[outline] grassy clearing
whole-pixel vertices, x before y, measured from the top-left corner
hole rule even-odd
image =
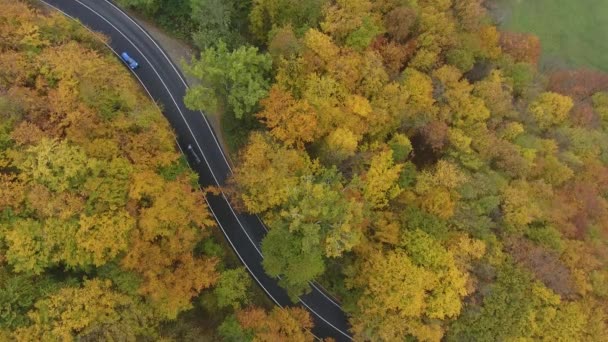
[[[503,26],[512,31],[533,33],[540,37],[543,47],[543,61],[545,65],[555,63],[559,61],[571,66],[580,67],[591,67],[608,72],[608,0],[497,0],[505,14]]]

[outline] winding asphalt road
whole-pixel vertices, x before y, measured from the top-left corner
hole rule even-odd
[[[187,157],[192,168],[198,173],[200,186],[223,185],[232,171],[225,155],[211,127],[203,113],[187,109],[182,100],[188,87],[184,78],[163,50],[142,27],[112,3],[106,0],[40,0],[70,17],[78,20],[92,30],[100,32],[110,37],[109,47],[116,53],[128,52],[141,66],[133,72],[152,98],[158,103],[162,104],[164,114],[176,133],[178,145]],[[269,277],[263,269],[260,243],[266,232],[266,228],[258,217],[236,212],[223,194],[219,195],[208,195],[206,199],[210,209],[228,242],[257,283],[276,304],[282,307],[293,305],[286,293],[278,284],[276,279]],[[352,340],[347,319],[338,302],[329,295],[318,285],[312,284],[312,292],[301,297],[297,305],[301,305],[311,312],[315,326],[313,332],[318,338],[332,337],[338,341],[347,341]]]

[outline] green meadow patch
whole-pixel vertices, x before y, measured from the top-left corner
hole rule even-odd
[[[543,56],[542,60],[544,65],[561,64],[577,67],[591,67],[608,72],[608,0],[496,0],[499,6],[498,15],[503,21],[502,26],[506,29],[518,32],[530,32],[535,34],[541,39],[543,50]]]

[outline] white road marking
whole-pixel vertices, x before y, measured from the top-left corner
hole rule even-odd
[[[82,6],[98,16],[113,28],[131,44],[140,54],[145,60],[161,82],[166,90],[187,127],[204,159],[207,166],[216,184],[220,190],[222,197],[226,202],[230,210],[248,239],[260,255],[263,256],[250,236],[244,228],[241,222],[221,188],[220,184],[212,169],[208,160],[205,155],[204,151],[202,149],[182,111],[170,90],[154,66],[142,51],[138,48],[136,44],[114,25],[99,13],[87,5],[78,0],[74,0]]]
[[[99,13],[78,0],[74,0],[94,13],[111,26],[129,42],[145,59],[157,76],[167,91],[183,119],[200,151],[213,177],[216,184],[220,186],[207,159],[194,134],[172,94],[160,75],[156,70],[152,64],[143,53],[126,35]],[[278,306],[282,307],[262,284],[247,265],[226,233],[215,213],[211,207],[206,197],[204,199],[225,236],[235,251],[241,261],[246,267],[259,285]],[[221,190],[223,199],[227,202],[228,206],[235,217],[241,228],[259,254],[263,259],[263,256],[258,248],[244,228],[225,195]],[[343,335],[352,340],[352,337],[333,325],[311,308],[299,297],[301,303],[309,309],[314,314]],[[181,76],[172,63],[156,43],[148,36],[159,49],[167,59],[182,81],[188,87]],[[40,1],[64,14],[68,17],[79,22],[78,20],[56,7],[43,0]],[[131,70],[151,98],[154,99],[138,75],[132,70]],[[317,288],[319,292],[337,306],[341,307],[330,298],[322,291]],[[119,57],[121,56],[105,42],[103,43],[115,54]],[[224,155],[220,145],[214,135],[214,139],[222,154]],[[224,156],[228,168],[232,171],[229,164]],[[135,23],[143,32],[147,34],[137,23]],[[82,25],[90,31],[94,32],[85,25]],[[123,14],[132,21],[132,19],[123,13]],[[261,222],[260,218],[256,215],[257,219]],[[315,283],[310,284],[316,288]],[[266,227],[262,224],[265,230],[267,231]],[[183,153],[178,142],[178,146]],[[209,126],[207,119],[205,120]],[[201,114],[205,117],[202,111]]]
[[[171,59],[166,54],[162,48],[158,44],[141,25],[127,14],[119,7],[108,0],[103,0],[113,7],[135,25],[138,29],[144,33],[148,38],[157,48],[171,66],[186,88],[190,88],[186,81],[183,78]],[[210,131],[219,150],[222,155],[225,162],[231,173],[233,173],[230,163],[226,158],[222,147],[219,143],[210,125],[206,116],[203,112],[199,111],[203,117]],[[334,305],[342,309],[339,303],[334,299],[327,295],[328,291],[324,289],[321,285],[312,281],[308,283],[317,290]],[[262,225],[267,233],[268,229],[257,214],[255,216]],[[254,243],[256,249],[261,255],[260,251]],[[251,241],[247,232],[245,232],[248,236],[249,240]]]
[[[228,236],[225,232],[223,227],[217,218],[207,199],[206,196],[203,196],[209,208],[220,226],[222,232],[243,264],[259,285],[264,291],[273,301],[278,306],[281,308],[284,308],[270,293],[261,283],[256,276],[245,262]],[[177,145],[183,155],[186,156],[179,143],[176,138]],[[322,341],[322,339],[315,335],[311,330],[309,331],[318,341]],[[311,309],[302,301],[301,301],[310,311],[315,312]],[[325,321],[324,318],[317,314],[318,317]],[[190,168],[190,164],[187,159],[185,158],[188,165]],[[203,191],[199,183],[199,188],[202,193]],[[337,330],[342,333],[339,329],[335,329]],[[332,327],[336,328],[329,323]]]
[[[345,333],[323,318],[322,316],[317,315],[318,317],[332,327],[350,340],[352,341],[353,339],[351,336]],[[310,311],[312,312],[316,312],[311,308],[303,301],[300,302]]]
[[[168,62],[174,70],[186,88],[188,89],[190,88],[186,81],[183,78],[171,59],[167,56],[165,52],[149,34],[146,30],[142,28],[139,24],[128,15],[119,7],[112,3],[111,1],[105,0],[105,1],[121,13],[146,35],[158,49]],[[227,158],[213,130],[210,125],[206,116],[202,111],[199,111],[203,117],[213,137],[215,142],[218,147],[223,158],[231,173],[233,172],[231,166],[231,162],[229,162],[230,156]]]
[[[233,244],[229,237],[225,234],[224,229],[214,212],[209,203],[206,197],[207,196],[203,196],[216,221],[217,221],[220,226],[222,231],[233,248],[236,252],[236,253],[252,275],[264,290],[269,296],[278,306],[283,307],[262,285],[259,281],[255,275],[249,268],[240,255]],[[153,97],[143,82],[138,75],[131,70],[132,74],[136,77],[146,92],[153,101],[161,113],[162,110],[155,101]],[[50,4],[43,0],[39,0],[42,2],[60,12],[67,17],[71,19],[80,23],[78,19],[70,15],[58,8]],[[187,159],[187,156],[182,149],[177,140],[177,137],[174,136],[176,143],[182,154],[186,157],[186,161],[191,169],[190,165]],[[102,43],[119,58],[120,56],[111,46],[104,42]],[[97,34],[97,33],[85,25],[81,25],[93,34]],[[199,186],[199,190],[204,193],[203,189]]]
[[[254,273],[251,270],[247,264],[246,264],[233,243],[229,237],[225,232],[224,229],[210,205],[206,197],[207,196],[203,196],[207,204],[207,205],[215,219],[218,223],[223,233],[237,255],[249,272],[260,286],[275,303],[279,307],[284,308],[270,293],[261,283]],[[135,72],[131,70],[132,74],[136,77],[146,92],[153,101],[159,110],[162,111],[147,88],[143,82]],[[77,18],[73,17],[60,9],[50,4],[43,0],[39,0],[42,2],[60,12],[67,17],[77,22],[82,24]],[[104,45],[118,57],[120,58],[120,55],[109,45],[105,42],[102,41]],[[176,143],[182,154],[186,157],[186,155],[179,144],[176,137],[174,136]],[[97,33],[85,25],[81,25],[86,29],[92,33],[97,35]],[[203,189],[199,186],[199,190],[204,193]],[[187,157],[186,161],[190,167]]]
[[[171,66],[186,88],[188,89],[190,88],[186,81],[183,78],[171,59],[168,57],[164,51],[158,44],[140,24],[133,19],[120,8],[108,0],[103,0],[107,3],[113,7],[122,14],[147,36],[150,41],[155,45]],[[222,155],[225,162],[231,173],[234,173],[231,166],[224,153],[223,149],[219,143],[216,136],[211,127],[205,114],[201,111],[199,111],[203,117],[210,131],[219,150]],[[316,288],[318,291],[335,305],[340,308],[342,307],[340,305],[336,300],[329,297],[325,292],[329,292],[320,285],[314,282],[309,282],[311,286]],[[268,230],[256,213],[256,218],[262,223],[262,227],[268,232]],[[320,286],[323,290],[319,289]],[[230,159],[230,156],[227,157]]]

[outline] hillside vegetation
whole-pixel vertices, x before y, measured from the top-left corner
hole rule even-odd
[[[234,173],[225,189],[238,210],[259,214],[270,229],[262,244],[265,272],[276,277],[294,299],[309,290],[309,281],[318,280],[343,304],[356,341],[501,341],[530,340],[603,341],[608,334],[608,75],[588,70],[560,70],[547,75],[539,74],[540,41],[530,34],[501,32],[492,24],[480,0],[196,0],[176,2],[165,0],[122,0],[126,4],[171,23],[202,50],[186,69],[202,82],[190,90],[184,100],[189,107],[220,112],[234,141],[240,148]],[[312,341],[310,316],[300,309],[266,311],[254,306],[246,275],[213,240],[210,219],[201,193],[193,190],[194,177],[175,152],[172,134],[154,105],[140,95],[125,69],[102,49],[97,39],[63,18],[41,14],[11,0],[0,0],[0,182],[0,308],[0,329],[9,340],[165,338],[201,340],[201,327],[176,316],[194,306],[216,330],[204,338],[231,341]]]
[[[294,298],[309,290],[309,280],[319,280],[338,296],[349,315],[356,340],[487,341],[529,339],[580,341],[604,340],[607,332],[608,141],[608,76],[590,71],[562,71],[543,76],[536,70],[541,48],[537,37],[521,33],[498,32],[479,0],[321,0],[317,1],[257,0],[250,2],[248,18],[241,17],[242,2],[222,1],[224,11],[195,12],[201,8],[213,8],[214,0],[191,0],[192,18],[216,36],[187,69],[203,82],[185,96],[188,106],[221,111],[239,123],[240,134],[245,137],[228,191],[241,210],[261,215],[271,230],[262,243],[265,270],[280,281]],[[234,21],[247,20],[249,29],[242,32]],[[232,39],[237,34],[250,43]]]
[[[264,303],[250,298],[251,282],[247,274],[214,240],[212,233],[215,228],[194,174],[176,151],[174,136],[157,106],[146,97],[127,69],[103,44],[103,37],[91,34],[78,24],[58,14],[48,15],[14,0],[0,0],[0,341],[70,341],[201,340],[218,340],[217,326],[228,316],[227,322],[220,330],[240,341],[262,329],[270,336],[281,336],[277,327],[293,324],[292,336],[311,337],[304,328],[311,325],[307,312],[298,309],[265,311],[256,307],[240,308],[245,304]]]

